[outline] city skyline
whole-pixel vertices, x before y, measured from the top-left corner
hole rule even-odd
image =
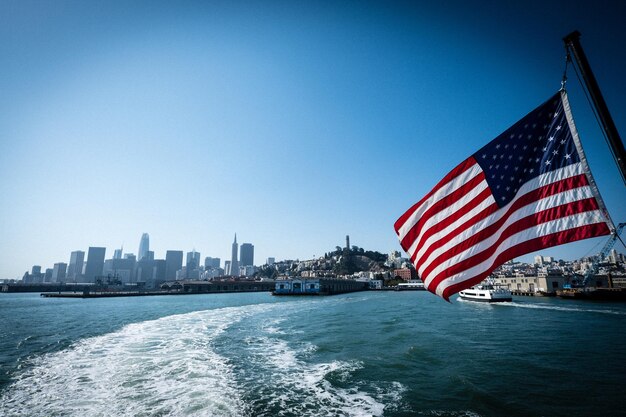
[[[58,262],[71,264],[68,252],[106,246],[108,258],[122,241],[135,252],[138,236],[150,231],[149,251],[161,256],[173,248],[231,260],[229,243],[235,230],[255,245],[254,258],[310,258],[333,246],[349,233],[356,244],[385,253],[399,248],[392,223],[447,172],[559,89],[565,61],[561,38],[577,28],[618,130],[626,136],[626,87],[621,78],[626,62],[620,41],[624,6],[616,2],[593,8],[583,2],[528,2],[506,5],[457,2],[442,4],[402,3],[294,4],[270,1],[262,4],[190,2],[181,7],[163,2],[126,4],[112,1],[94,8],[87,2],[60,1],[53,4],[0,3],[0,49],[9,59],[0,69],[0,221],[0,278],[18,278],[35,263],[51,267]],[[614,222],[626,221],[626,191],[575,75],[570,68],[568,85],[572,108],[590,166]],[[545,250],[546,255],[571,260],[598,251],[605,239],[599,238]]]

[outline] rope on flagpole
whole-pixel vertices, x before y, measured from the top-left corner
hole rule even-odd
[[[568,47],[566,46],[565,48],[566,52],[566,56],[563,74],[561,83],[561,87],[559,91],[564,90],[565,90],[565,86],[567,82],[567,75],[568,65],[571,61],[571,57],[570,52]]]

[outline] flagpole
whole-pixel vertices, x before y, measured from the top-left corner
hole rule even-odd
[[[566,48],[571,49],[581,72],[583,79],[593,101],[608,139],[609,143],[623,180],[626,186],[626,150],[611,116],[598,84],[583,50],[580,41],[580,32],[574,31],[563,38]]]

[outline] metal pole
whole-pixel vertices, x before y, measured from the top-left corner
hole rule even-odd
[[[580,32],[575,31],[562,38],[566,46],[572,50],[586,86],[594,103],[604,129],[607,135],[610,146],[623,180],[626,186],[626,151],[599,87],[585,54],[580,43]]]

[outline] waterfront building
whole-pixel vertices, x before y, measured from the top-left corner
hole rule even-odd
[[[68,281],[75,281],[81,277],[83,268],[85,252],[83,251],[72,251],[70,261],[67,272],[67,277]]]
[[[67,264],[65,263],[55,263],[53,267],[53,271],[52,275],[51,282],[65,282],[67,269]]]
[[[141,236],[138,254],[138,260],[140,261],[145,257],[148,255],[149,247],[149,237],[148,233],[143,233],[142,238]]]
[[[87,263],[85,268],[84,281],[87,282],[95,282],[97,278],[102,276],[105,257],[106,248],[102,247],[89,247],[88,252]]]
[[[415,278],[416,277],[415,270],[411,268],[398,268],[400,269],[395,269],[393,272],[393,276],[397,279],[401,279],[405,281],[409,281]]]
[[[249,243],[243,243],[240,248],[240,266],[250,266],[254,265],[254,246]]]
[[[122,259],[122,250],[124,249],[115,249],[113,259]]]
[[[232,275],[231,272],[231,261],[225,261],[224,270],[225,275],[228,276]]]
[[[177,271],[182,270],[183,255],[183,251],[168,250],[166,253],[166,257],[165,262],[166,262],[165,271],[165,280],[169,281],[177,279]]]
[[[274,295],[328,295],[367,290],[369,287],[369,283],[364,281],[359,281],[339,279],[319,278],[315,279],[303,279],[281,280],[275,282]]]
[[[238,252],[238,246],[236,237],[235,233],[234,241],[232,245],[231,258],[230,271],[229,275],[237,275],[239,271]]]
[[[274,265],[275,261],[275,258],[273,257],[268,257],[266,263],[266,264],[270,266]]]

